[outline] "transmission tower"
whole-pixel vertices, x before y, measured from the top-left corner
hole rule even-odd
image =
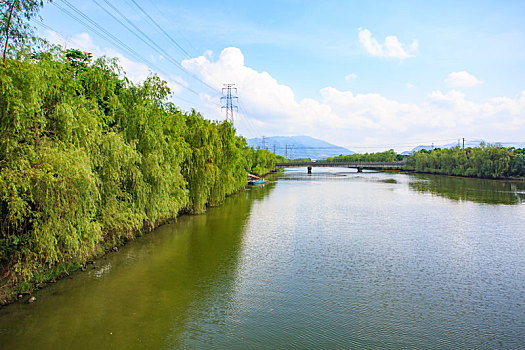
[[[237,112],[239,107],[235,104],[238,99],[237,94],[237,88],[234,87],[235,84],[223,84],[222,92],[223,96],[221,97],[221,101],[224,101],[222,108],[226,110],[226,121],[230,122],[233,126],[234,116],[233,112],[234,108]]]

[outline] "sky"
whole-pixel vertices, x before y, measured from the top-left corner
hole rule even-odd
[[[170,99],[183,110],[195,109],[208,119],[223,120],[226,115],[221,103],[223,84],[236,84],[239,108],[234,114],[234,125],[243,137],[306,135],[325,140],[358,152],[371,152],[393,149],[400,152],[421,144],[445,145],[461,138],[494,142],[525,142],[525,1],[338,1],[332,0],[232,1],[100,0],[55,0],[41,10],[42,22],[33,21],[39,35],[54,43],[91,52],[96,58],[104,55],[117,58],[129,78],[138,85],[151,74],[156,74],[167,81],[172,91]]]

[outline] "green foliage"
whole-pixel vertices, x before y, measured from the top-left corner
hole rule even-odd
[[[478,148],[472,148],[462,149],[459,147],[448,149],[438,149],[431,151],[419,151],[408,156],[405,168],[411,170],[441,174],[488,178],[497,178],[515,176],[525,176],[525,152],[521,149],[510,149],[497,145],[487,145],[483,144]]]
[[[382,152],[372,153],[359,154],[347,155],[342,155],[331,158],[327,158],[326,161],[331,162],[393,162],[399,160],[398,156],[392,148],[391,150]]]
[[[222,202],[225,197],[245,187],[247,172],[263,174],[273,169],[276,157],[268,151],[249,148],[243,138],[237,136],[231,124],[208,121],[196,112],[184,113],[165,100],[170,93],[166,83],[154,75],[138,86],[124,78],[115,60],[101,58],[92,63],[89,54],[74,50],[63,52],[55,50],[33,55],[19,53],[20,59],[8,58],[0,69],[0,297],[5,296],[9,284],[28,289],[32,284],[65,273],[126,239],[130,239],[184,212],[199,213]]]
[[[277,158],[277,162],[282,163],[295,163],[310,162],[312,161],[311,158],[302,158],[286,159],[285,157],[281,156],[276,156]]]
[[[83,52],[79,50],[75,49],[68,49],[67,51],[66,49],[65,57],[70,63],[73,67],[78,68],[80,67],[85,68],[90,62],[92,58],[92,54],[87,52]]]
[[[261,176],[273,170],[276,162],[277,158],[275,154],[266,149],[259,149],[259,148],[255,150],[251,149],[250,159],[252,159],[252,165],[249,173],[255,174]]]
[[[509,175],[512,176],[525,176],[525,149],[512,149],[512,155],[509,168]]]

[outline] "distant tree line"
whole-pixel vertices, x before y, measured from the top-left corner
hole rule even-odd
[[[288,159],[282,156],[278,155],[277,154],[276,162],[279,163],[295,163],[310,162],[312,161],[311,158],[300,158]]]
[[[391,149],[387,151],[374,153],[355,154],[349,155],[342,155],[334,157],[328,158],[324,161],[331,162],[392,162],[403,159],[403,156],[397,155],[395,151]]]
[[[398,154],[393,150],[383,152],[347,155],[342,155],[325,159],[320,161],[333,162],[390,162],[406,160],[405,170],[439,174],[486,178],[497,178],[520,177],[525,176],[525,149],[507,148],[498,145],[482,144],[478,147],[474,148],[469,147],[464,149],[459,147],[445,149],[423,150],[405,156]]]
[[[430,151],[422,150],[409,155],[406,162],[405,169],[423,172],[452,175],[487,178],[520,177],[525,176],[525,149],[506,148],[499,145],[495,145],[481,144],[481,147],[463,149],[458,146],[450,149],[438,149]]]

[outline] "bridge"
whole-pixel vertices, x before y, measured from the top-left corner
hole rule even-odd
[[[389,162],[335,162],[315,161],[310,162],[296,162],[276,163],[275,166],[276,168],[297,167],[307,167],[308,173],[310,174],[313,167],[337,167],[356,168],[358,172],[362,172],[363,168],[382,169],[399,169],[403,168],[406,163],[405,161]]]

